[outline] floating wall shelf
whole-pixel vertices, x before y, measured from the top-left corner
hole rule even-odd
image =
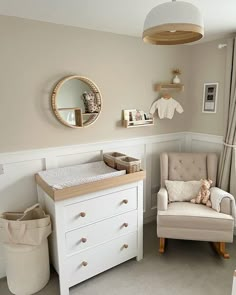
[[[135,121],[123,120],[123,126],[126,128],[132,128],[137,127],[150,126],[154,125],[154,121],[153,119],[149,119],[147,120],[139,121]]]
[[[156,83],[154,87],[155,91],[160,91],[166,89],[173,89],[173,90],[175,89],[181,91],[185,90],[184,89],[184,85],[182,84],[165,83],[164,83],[158,83],[157,85]]]

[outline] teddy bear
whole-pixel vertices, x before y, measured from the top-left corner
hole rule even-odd
[[[189,201],[192,203],[201,204],[207,205],[205,206],[209,207],[213,207],[212,206],[210,198],[210,187],[213,182],[212,180],[208,179],[201,179],[201,187],[199,192],[197,196]]]

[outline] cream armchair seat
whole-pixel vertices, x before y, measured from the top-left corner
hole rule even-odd
[[[157,230],[157,234],[160,239],[160,253],[164,252],[166,238],[207,241],[214,242],[215,249],[225,258],[230,257],[225,251],[225,242],[232,242],[233,238],[235,205],[232,201],[232,196],[220,189],[214,189],[211,198],[217,198],[221,194],[225,194],[220,204],[220,212],[217,211],[204,205],[189,203],[191,202],[169,202],[167,190],[165,186],[165,180],[186,181],[205,179],[211,179],[213,182],[212,186],[216,186],[217,164],[217,155],[213,153],[162,153],[160,157],[161,179],[161,188],[158,193]]]

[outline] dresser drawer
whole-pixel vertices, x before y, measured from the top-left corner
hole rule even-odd
[[[65,209],[65,218],[66,230],[74,229],[97,221],[129,211],[137,209],[137,188],[135,187],[130,189],[124,190],[101,196],[85,201],[66,206]]]
[[[126,213],[98,222],[94,224],[79,228],[66,233],[66,250],[68,255],[75,253],[108,241],[112,239],[116,238],[122,235],[137,231],[137,210]]]
[[[70,287],[83,281],[123,262],[137,256],[137,233],[132,233],[127,235],[123,236],[100,246],[91,248],[90,250],[84,251],[80,253],[67,258],[67,264],[68,282]]]

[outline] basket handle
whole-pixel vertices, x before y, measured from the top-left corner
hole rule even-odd
[[[27,217],[27,214],[35,209],[40,208],[42,212],[44,217],[47,215],[45,213],[40,206],[40,205],[41,204],[37,203],[32,206],[28,208],[23,212],[22,216],[18,219],[16,220],[18,221],[22,221],[22,220],[26,215]]]
[[[5,224],[5,229],[7,233],[8,237],[11,242],[11,243],[15,244],[19,243],[19,241],[24,235],[26,231],[26,224],[24,223],[21,224],[20,227],[19,233],[18,240],[17,240],[13,237],[11,227],[10,229],[10,224],[11,223],[7,222]]]
[[[24,211],[24,215],[25,214],[31,211],[36,208],[39,208],[40,207],[39,203],[37,203],[32,206],[28,208]]]

